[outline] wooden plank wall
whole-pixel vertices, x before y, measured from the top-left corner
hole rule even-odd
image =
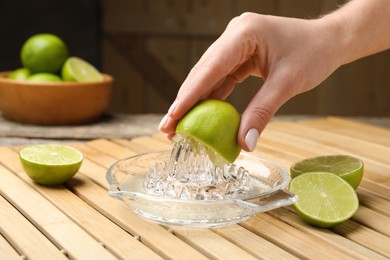
[[[110,110],[114,112],[133,113],[164,113],[172,102],[180,85],[192,67],[212,42],[222,33],[230,19],[246,11],[293,17],[312,18],[335,9],[339,5],[346,1],[339,0],[188,0],[102,0],[103,29],[102,48],[103,70],[115,76],[115,88]],[[295,98],[284,105],[278,114],[314,114],[337,115],[390,116],[390,75],[388,71],[390,63],[390,52],[388,51],[355,62],[339,69],[318,88]],[[242,112],[255,92],[261,87],[262,80],[254,78],[250,78],[237,88],[229,100]]]

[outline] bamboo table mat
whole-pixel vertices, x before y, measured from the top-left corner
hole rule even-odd
[[[107,138],[68,144],[82,151],[85,158],[79,173],[63,186],[46,187],[35,184],[26,176],[19,161],[18,152],[22,147],[0,147],[0,259],[90,259],[303,259],[390,259],[390,130],[341,118],[330,118],[295,121],[276,121],[269,124],[261,136],[254,154],[277,162],[287,169],[295,162],[307,157],[332,154],[348,154],[361,158],[365,164],[365,174],[358,191],[360,206],[358,212],[348,221],[329,229],[316,228],[303,223],[290,206],[259,214],[247,221],[219,229],[195,229],[161,225],[146,221],[132,212],[126,204],[107,195],[108,185],[105,178],[107,169],[119,159],[145,152],[171,149],[171,143],[161,134],[142,136],[131,139]]]

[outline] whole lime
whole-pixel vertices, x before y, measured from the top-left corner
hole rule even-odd
[[[241,149],[237,141],[237,136],[241,118],[239,112],[229,103],[225,101],[212,99],[208,99],[200,102],[191,109],[179,122],[176,129],[176,138],[190,138],[196,142],[200,142],[206,149],[206,151],[212,162],[220,166],[226,163],[233,163],[240,153]]]
[[[13,79],[22,80],[26,80],[31,74],[30,70],[26,68],[20,68],[11,72],[8,76],[8,78]]]
[[[44,72],[53,73],[59,72],[68,57],[68,50],[66,45],[62,39],[55,35],[51,34],[38,34],[31,37],[26,41],[22,47],[20,55],[21,61],[24,67],[28,68],[32,73]]]
[[[40,82],[59,82],[63,80],[58,76],[54,74],[50,73],[37,73],[28,77],[27,80],[31,81]]]

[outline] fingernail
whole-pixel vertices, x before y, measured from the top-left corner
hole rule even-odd
[[[177,101],[176,99],[171,105],[168,111],[168,115],[171,115],[174,111],[176,108],[178,102]]]
[[[247,133],[245,137],[245,142],[249,150],[252,151],[255,149],[259,136],[259,133],[257,129],[253,128],[251,128]]]
[[[172,141],[172,140],[175,135],[174,133],[172,134],[167,134],[167,138]]]
[[[165,125],[166,124],[168,119],[168,115],[165,115],[160,122],[159,127],[158,125],[158,130],[161,131],[161,130]]]

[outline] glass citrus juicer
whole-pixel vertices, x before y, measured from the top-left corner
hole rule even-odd
[[[168,151],[142,154],[120,160],[111,166],[108,170],[106,178],[110,186],[109,195],[122,200],[129,205],[134,212],[147,219],[164,224],[206,228],[219,227],[244,221],[259,213],[292,204],[297,200],[296,196],[285,190],[290,180],[288,172],[275,163],[242,151],[239,156],[233,164],[226,164],[219,166],[212,163],[203,146],[184,138],[174,144],[172,150]]]

